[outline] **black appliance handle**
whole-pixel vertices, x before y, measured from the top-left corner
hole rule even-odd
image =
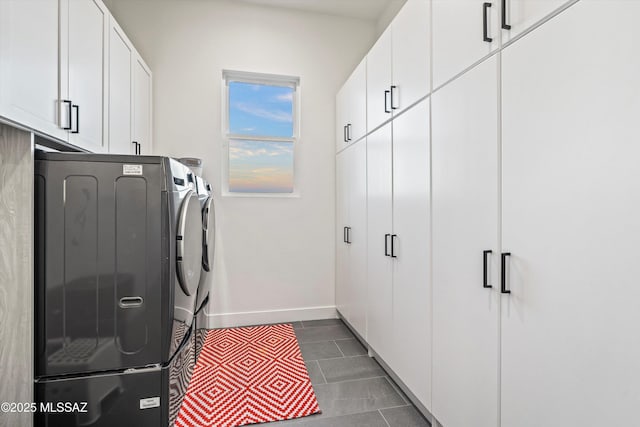
[[[506,294],[510,294],[512,290],[507,290],[506,287],[506,267],[507,257],[511,257],[511,253],[507,252],[506,253],[502,253],[501,258],[501,293]]]
[[[507,21],[506,13],[506,9],[507,5],[506,4],[506,0],[502,0],[501,20],[501,24],[502,28],[506,30],[510,30],[511,29],[511,25],[507,24],[506,19]]]
[[[484,250],[483,253],[483,288],[492,288],[492,285],[488,284],[488,268],[487,255],[492,254],[492,250]]]
[[[488,36],[488,10],[492,5],[492,4],[488,2],[484,2],[483,5],[483,41],[490,43],[494,40],[492,38]]]

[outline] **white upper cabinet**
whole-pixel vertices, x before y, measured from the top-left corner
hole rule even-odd
[[[134,86],[133,109],[133,140],[138,146],[138,154],[144,154],[148,155],[152,153],[152,72],[137,52],[133,64],[133,78]]]
[[[638,53],[640,2],[625,0],[582,0],[504,50],[502,61],[503,167],[503,251],[511,253],[506,262],[506,287],[511,293],[502,298],[502,426],[526,427],[600,425],[621,427],[637,425],[640,376],[640,285],[640,246],[640,145],[637,140],[640,134],[640,57]]]
[[[545,17],[553,13],[558,9],[574,1],[575,0],[495,0],[500,2],[500,19],[503,39],[503,43],[507,42],[525,31]]]
[[[61,73],[61,97],[71,102],[71,128],[68,141],[74,145],[93,152],[104,152],[108,151],[107,128],[105,121],[107,106],[106,87],[106,78],[108,70],[108,56],[106,51],[109,37],[109,12],[100,0],[61,0],[61,57],[60,61]]]
[[[433,88],[435,89],[500,47],[500,0],[494,0],[490,2],[481,0],[433,0],[432,4],[433,24],[432,56],[433,66]]]
[[[498,427],[498,382],[500,293],[499,272],[499,221],[498,70],[498,57],[492,57],[432,95],[432,174],[433,320],[433,370],[432,413],[441,424],[448,427],[487,426]]]
[[[367,105],[367,132],[370,132],[392,117],[391,92],[392,81],[391,66],[392,57],[391,54],[391,26],[389,26],[376,42],[367,55],[366,79],[367,91],[366,101]]]
[[[392,59],[392,83],[394,87],[392,110],[395,113],[405,110],[430,92],[430,0],[408,0],[392,22],[392,45],[391,49]]]
[[[430,0],[408,0],[390,25],[380,37],[367,55],[367,133],[372,131],[394,115],[409,107],[430,92],[430,57],[429,53],[430,39]]]
[[[58,0],[0,0],[0,116],[53,137],[66,140],[67,132],[59,127],[58,107],[59,93],[58,64],[59,52],[58,42],[59,26]]]
[[[336,97],[336,151],[340,151],[348,145],[361,139],[366,133],[366,57],[356,68],[340,90]]]
[[[113,19],[111,21],[110,29],[109,52],[109,97],[108,101],[109,111],[109,152],[116,154],[136,154],[137,148],[132,139],[132,125],[133,75],[132,66],[135,55],[134,48],[124,33]]]

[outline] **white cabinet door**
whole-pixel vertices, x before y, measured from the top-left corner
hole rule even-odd
[[[640,285],[640,245],[640,147],[638,143],[640,108],[640,57],[637,53],[640,36],[640,2],[624,0],[583,0],[507,48],[503,54],[503,251],[511,252],[507,268],[507,286],[512,293],[502,297],[502,423],[503,427],[603,425],[621,427],[637,424],[637,411],[640,400]]]
[[[366,337],[367,293],[367,169],[366,141],[360,141],[349,148],[349,163],[348,167],[349,185],[349,231],[348,235],[349,241],[349,269],[350,323],[362,337]]]
[[[574,1],[575,0],[499,0],[501,26],[503,30],[503,43],[508,41],[527,30],[542,19],[553,13],[558,9]]]
[[[59,93],[58,64],[59,49],[58,45],[59,23],[58,2],[54,0],[0,0],[0,116],[4,117],[48,135],[64,140],[68,138],[67,132],[59,127],[58,106]],[[64,116],[65,124],[68,118]]]
[[[116,154],[136,154],[136,147],[132,142],[132,105],[133,97],[132,66],[134,55],[134,48],[115,21],[111,19],[109,49],[109,111],[108,115],[109,121],[109,152]]]
[[[388,362],[396,373],[427,409],[431,407],[431,322],[430,245],[430,152],[429,129],[429,101],[425,100],[394,120],[393,125],[393,232],[394,236],[393,253],[393,332],[386,338],[394,342],[392,359]]]
[[[336,154],[336,253],[336,288],[335,290],[336,306],[341,315],[348,320],[350,319],[348,288],[350,278],[349,273],[348,245],[346,242],[346,229],[349,223],[349,182],[348,177],[349,163],[348,158],[350,153],[346,150]]]
[[[366,71],[366,56],[354,71],[349,80],[349,96],[347,118],[349,144],[362,138],[366,133],[366,110],[367,106],[366,101],[367,92]]]
[[[347,128],[349,104],[351,102],[349,90],[349,81],[348,79],[338,92],[336,96],[336,152],[339,152],[347,146]]]
[[[409,107],[430,92],[430,0],[408,0],[392,22],[392,79],[394,87],[394,113],[402,111]]]
[[[490,2],[479,0],[433,0],[432,7],[433,38],[432,42],[433,88],[437,88],[452,78],[495,50],[500,46],[499,4],[497,0]],[[487,19],[487,29],[486,34],[490,42],[485,41],[483,27],[485,14]],[[485,9],[485,3],[492,5]]]
[[[392,78],[391,71],[391,25],[385,31],[370,50],[367,56],[366,76],[367,94],[367,132],[370,132],[392,117],[391,100],[391,82]]]
[[[390,255],[390,237],[392,233],[392,126],[390,123],[367,136],[367,213],[368,221],[367,244],[368,283],[367,336],[369,345],[384,359],[388,362],[392,357],[394,343],[392,337],[393,328],[392,321],[392,259]]]
[[[498,419],[499,281],[497,266],[499,258],[498,231],[499,182],[498,115],[498,61],[494,56],[433,95],[432,102],[433,306],[433,400],[432,413],[441,424],[448,427],[464,427],[474,425],[486,427],[498,427]],[[486,284],[492,288],[484,288],[484,251],[493,251],[486,255]]]
[[[133,140],[139,144],[139,154],[144,155],[149,155],[153,153],[152,146],[152,72],[137,53],[134,58],[133,69],[134,96],[133,99]]]
[[[70,143],[93,152],[106,152],[108,148],[106,133],[107,128],[104,122],[107,98],[105,95],[108,55],[105,54],[109,32],[109,13],[101,0],[62,0],[61,13],[61,93],[75,105],[72,112],[72,130],[69,137]]]

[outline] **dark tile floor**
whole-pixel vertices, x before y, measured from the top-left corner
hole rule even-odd
[[[425,427],[430,425],[409,402],[376,361],[367,355],[367,351],[339,319],[296,322],[293,324],[305,363],[322,413],[298,419],[263,424],[264,427]]]

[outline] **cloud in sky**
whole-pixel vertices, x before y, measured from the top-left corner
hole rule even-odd
[[[289,193],[293,191],[293,143],[281,143],[253,141],[231,140],[229,148],[229,191],[236,192],[279,193]]]
[[[275,101],[280,102],[291,103],[293,100],[293,91],[290,91],[290,92],[279,94],[274,97]]]
[[[273,109],[267,109],[251,103],[237,102],[232,105],[232,108],[234,108],[245,113],[261,118],[277,122],[288,123],[292,123],[292,113],[288,111]]]

